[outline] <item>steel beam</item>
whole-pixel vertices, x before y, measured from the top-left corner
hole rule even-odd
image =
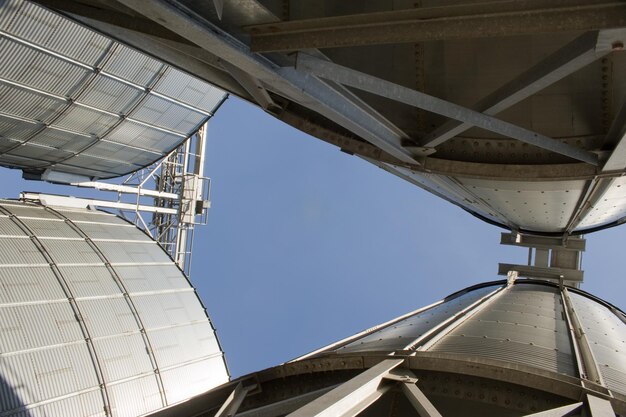
[[[611,126],[606,136],[605,145],[613,146],[613,150],[607,161],[605,163],[602,170],[605,171],[622,170],[626,168],[626,100],[622,105]]]
[[[281,417],[300,408],[337,387],[337,385],[332,385],[334,386],[324,388],[279,401],[273,403],[236,414],[236,417]]]
[[[626,26],[626,3],[617,1],[595,2],[586,1],[558,0],[548,2],[541,0],[521,0],[519,1],[493,2],[439,7],[422,8],[274,23],[247,27],[253,39],[251,43],[253,52],[290,51],[382,44],[413,43],[452,39],[465,39],[573,31],[587,31],[622,27]]]
[[[605,38],[623,37],[626,41],[626,30],[589,32],[582,35],[503,86],[478,102],[472,109],[479,112],[490,115],[495,115],[567,76],[586,66],[611,52],[611,42],[604,42]],[[473,125],[454,120],[450,120],[423,138],[419,143],[422,147],[435,147],[469,129]]]
[[[390,371],[403,363],[404,359],[387,359],[370,368],[331,391],[292,413],[287,416],[292,417],[330,417],[355,416],[383,395],[390,387],[381,384],[384,378]]]
[[[586,396],[587,402],[588,407],[592,417],[615,417],[616,414],[608,400],[591,395],[587,394]]]
[[[507,275],[509,271],[516,271],[521,276],[534,278],[551,279],[557,282],[561,279],[574,282],[583,282],[584,272],[580,270],[551,267],[531,266],[518,264],[498,263],[498,275]]]
[[[259,106],[266,110],[275,110],[280,107],[274,102],[265,88],[256,78],[227,62],[222,61],[221,64],[222,68],[228,72],[253,98]]]
[[[578,354],[576,359],[583,363],[578,364],[580,376],[602,386],[606,387],[601,374],[599,370],[588,340],[587,336],[574,308],[574,306],[569,295],[569,291],[565,287],[561,289],[561,294],[565,310],[567,322],[573,337],[572,342]]]
[[[245,398],[248,392],[256,386],[252,386],[244,387],[242,383],[243,382],[239,382],[213,417],[233,417],[236,413],[241,404]]]
[[[551,409],[536,413],[530,414],[523,417],[563,417],[571,415],[574,412],[580,410],[583,404],[581,401],[577,403],[573,404]]]
[[[463,323],[486,306],[488,302],[494,299],[498,295],[503,293],[508,287],[500,287],[481,298],[426,332],[406,346],[403,350],[410,350],[427,351],[444,336]]]
[[[557,141],[551,138],[490,116],[403,86],[330,62],[299,53],[297,58],[296,67],[300,71],[393,100],[438,114],[509,137],[514,138],[526,143],[594,165],[599,164],[597,155],[571,145]]]
[[[80,198],[63,196],[29,192],[22,192],[20,198],[28,200],[36,200],[40,201],[47,206],[56,206],[80,208],[85,208],[90,206],[94,206],[110,208],[121,210],[134,211],[140,211],[154,213],[170,214],[174,215],[178,213],[178,209],[151,206],[129,203],[124,203],[116,201],[112,201]]]
[[[196,44],[212,54],[238,68],[248,74],[252,74],[271,90],[301,104],[349,130],[404,162],[417,163],[411,152],[402,147],[402,137],[392,130],[380,123],[377,119],[323,82],[316,78],[290,68],[282,68],[263,56],[251,53],[249,47],[214,25],[178,3],[165,0],[118,0],[124,5]]]
[[[586,240],[579,237],[571,236],[564,240],[560,237],[541,236],[518,233],[502,232],[500,244],[524,247],[546,249],[553,249],[579,251],[584,251],[586,247]]]
[[[415,384],[407,383],[402,383],[401,386],[402,391],[415,409],[419,414],[420,417],[443,417],[439,412],[423,393]]]

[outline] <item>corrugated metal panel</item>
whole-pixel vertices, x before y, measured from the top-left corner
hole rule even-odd
[[[89,245],[88,243],[83,240],[53,240],[47,239],[42,242],[54,261],[59,264],[70,264],[93,263],[97,263],[102,264],[102,261]]]
[[[582,295],[570,291],[570,296],[577,315],[581,321],[588,338],[592,352],[602,375],[610,389],[626,394],[626,324],[607,308],[593,300]]]
[[[212,388],[228,381],[228,376],[223,365],[224,365],[223,358],[218,357],[213,358],[161,372],[164,386],[169,404],[178,402],[207,391]]]
[[[84,81],[86,77],[91,75],[91,71],[82,67],[7,38],[0,38],[0,49],[6,55],[12,58],[0,61],[0,77],[60,96],[71,97]],[[23,70],[28,67],[28,71]]]
[[[174,68],[170,67],[156,85],[154,91],[175,99],[184,103],[198,108],[208,113],[213,113],[218,105],[223,101],[226,95],[223,91],[207,84],[188,74],[182,72]]]
[[[21,221],[37,236],[41,238],[50,237],[77,238],[82,237],[66,223],[59,219],[55,220],[51,219],[40,219],[22,218]]]
[[[66,295],[59,283],[51,268],[48,265],[36,267],[6,267],[0,268],[0,307],[4,304],[36,301],[47,302],[51,300],[57,300],[66,299]]]
[[[34,403],[77,392],[86,389],[98,387],[98,382],[95,375],[93,365],[85,345],[69,345],[42,350],[32,351],[22,354],[3,357],[0,363],[0,373],[10,387],[2,387],[13,390],[13,395],[21,399],[25,404]],[[19,404],[14,403],[7,406],[0,402],[0,406],[10,410]],[[8,397],[12,393],[4,393]]]
[[[97,210],[89,210],[83,209],[75,210],[59,207],[55,207],[55,211],[68,218],[74,223],[80,224],[81,229],[84,222],[105,224],[124,225],[128,225],[128,222],[112,214]]]
[[[165,265],[151,266],[147,265],[129,266],[116,266],[115,269],[123,282],[129,293],[151,291],[155,291],[169,289],[185,289],[189,288],[189,283],[174,264],[170,265]]]
[[[115,245],[131,252],[131,259],[166,259],[166,266],[122,267],[121,278],[131,289],[154,292],[135,296],[138,316],[106,266],[58,266],[58,277],[29,237],[0,239],[0,263],[34,263],[41,266],[0,267],[0,413],[28,406],[29,417],[59,412],[63,415],[102,415],[104,404],[96,369],[101,369],[106,381],[118,381],[106,387],[115,415],[132,415],[152,411],[163,406],[150,351],[160,367],[184,368],[169,385],[180,384],[173,396],[178,399],[207,390],[227,380],[225,364],[212,327],[197,296],[182,273],[156,244],[146,239],[145,234],[117,217],[102,212],[83,209],[54,210],[74,220],[88,234],[109,236],[113,241],[93,241],[112,251]],[[14,213],[31,228],[56,262],[83,263],[99,262],[99,256],[86,241],[68,237],[78,235],[58,215],[41,207],[0,199],[0,205]],[[0,234],[21,231],[5,216],[0,216]],[[139,317],[152,329],[145,333],[155,350],[149,350],[140,330]],[[67,284],[74,298],[71,303],[60,282]],[[90,355],[89,343],[93,344],[97,362]],[[142,241],[138,243],[119,242],[126,239]]]
[[[74,153],[48,147],[33,145],[26,143],[8,152],[8,155],[18,156],[32,159],[36,161],[40,161],[40,165],[47,165],[50,163],[58,162],[71,157]]]
[[[59,218],[52,213],[45,210],[41,207],[33,206],[23,204],[16,201],[6,200],[1,202],[3,207],[10,212],[18,217],[30,217],[44,219],[57,219]]]
[[[206,314],[198,300],[197,294],[191,291],[172,293],[166,293],[146,295],[136,295],[132,297],[137,310],[142,318],[146,329],[157,328],[165,326],[170,326],[179,325],[201,320],[207,320]]]
[[[46,260],[34,243],[27,239],[8,239],[4,238],[0,240],[0,265],[5,264],[43,264],[47,263]]]
[[[28,354],[33,361],[35,369],[35,376],[42,399],[48,399],[86,389],[98,386],[94,371],[93,362],[87,351],[86,347],[83,343],[82,345],[72,345],[33,352]]]
[[[27,234],[12,220],[7,216],[0,215],[0,236],[27,236]]]
[[[131,117],[144,123],[170,130],[182,134],[196,130],[199,126],[208,117],[205,115],[159,97],[151,95],[138,108],[131,113]]]
[[[67,398],[62,398],[50,403],[45,403],[41,405],[29,408],[22,417],[40,417],[61,416],[69,416],[76,415],[94,417],[106,417],[102,403],[102,397],[99,388],[88,392],[83,393]],[[19,414],[14,417],[21,417]]]
[[[167,368],[202,358],[208,355],[220,355],[221,351],[209,321],[199,323],[195,323],[187,325],[157,330],[149,330],[148,333],[158,364],[160,368]],[[193,344],[184,343],[190,340],[194,340]]]
[[[93,65],[100,60],[112,42],[103,36],[34,4],[15,0],[11,0],[3,8],[3,17],[2,21],[4,30],[21,38],[86,64]]]
[[[118,77],[136,84],[146,87],[150,86],[155,78],[166,65],[146,55],[132,49],[122,44],[118,44],[104,65],[103,70]]]
[[[20,88],[16,86],[3,83],[0,83],[0,112],[30,120],[47,123],[63,109],[67,105],[66,101]]]
[[[76,174],[90,178],[102,178],[112,173],[109,172],[104,172],[100,170],[92,169],[91,166],[76,164],[78,165],[70,165],[63,163],[59,163],[54,165],[53,169],[56,171],[74,174]],[[74,157],[71,162],[76,162]]]
[[[77,133],[72,133],[48,127],[39,133],[29,141],[29,143],[43,145],[74,153],[81,150],[92,143],[97,140],[97,139],[92,136],[81,135]]]
[[[143,91],[111,78],[99,74],[96,79],[90,83],[89,88],[85,93],[80,96],[79,102],[96,108],[101,109],[118,114],[126,114],[139,100],[144,95]]]
[[[6,153],[1,156],[0,163],[2,166],[13,167],[25,168],[40,167],[42,164],[42,162],[28,157],[24,157],[12,155]]]
[[[520,283],[508,289],[499,297],[490,302],[481,310],[444,337],[428,350],[434,351],[478,356],[524,364],[555,372],[576,376],[576,362],[571,349],[568,327],[565,320],[562,302],[557,289],[545,285],[527,284]]]
[[[109,242],[99,241],[97,245],[108,260],[112,263],[148,263],[159,262],[168,263],[173,261],[171,259],[156,242]]]
[[[9,154],[0,155],[0,165],[21,168],[46,168],[98,178],[109,178],[129,173],[149,165],[180,144],[206,120],[206,114],[168,101],[148,91],[168,67],[167,73],[158,88],[178,103],[183,102],[211,111],[225,96],[224,92],[138,52],[110,40],[40,6],[18,0],[11,0],[0,5],[0,29],[14,35],[18,40],[0,36],[0,55],[13,57],[0,63],[0,77],[10,81],[0,81],[0,113],[21,117],[32,123],[0,120],[0,134],[22,142],[30,139],[39,127],[33,122],[39,121],[72,132],[63,134],[47,129],[32,140],[32,144],[45,145],[49,148],[28,146],[17,148]],[[146,123],[180,133],[173,134],[126,120],[122,121],[118,116],[129,113]],[[67,101],[30,90],[30,88],[77,100],[69,106]],[[0,152],[13,147],[15,143],[0,139]],[[139,149],[100,143],[89,147],[102,139],[115,143],[130,145]],[[29,88],[13,86],[9,82],[17,82]],[[112,128],[121,122],[120,126],[109,134]],[[87,65],[82,66],[76,60]]]
[[[0,115],[0,136],[2,136],[16,140],[22,141],[31,137],[35,132],[41,128],[41,125],[36,123],[17,119],[2,115]]]
[[[105,266],[94,266],[60,266],[59,269],[70,286],[73,294],[76,298],[106,296],[121,294],[120,288],[114,280],[109,271]]]
[[[79,228],[88,236],[92,239],[106,239],[129,240],[139,240],[148,242],[152,242],[151,237],[144,233],[139,232],[135,226],[129,223],[117,225],[92,223],[82,223]]]
[[[0,136],[0,152],[3,153],[23,142],[21,142],[5,138]],[[15,166],[20,165],[19,163],[11,160],[12,156],[7,159],[0,157],[0,164],[2,165],[12,167],[15,163]]]
[[[393,325],[372,333],[349,344],[336,350],[340,353],[367,351],[401,350],[418,338],[439,324],[491,292],[495,290],[498,286],[489,286],[474,290],[410,317]]]
[[[127,334],[109,338],[94,340],[94,344],[100,361],[103,366],[105,381],[110,382],[117,381],[154,371],[141,334]]]
[[[145,414],[163,407],[159,390],[155,377],[152,375],[110,386],[109,389],[113,404],[112,411],[114,416],[121,417],[133,417]]]
[[[84,134],[89,135],[101,136],[105,133],[115,124],[119,121],[119,117],[114,116],[84,107],[73,105],[68,111],[64,112],[62,116],[56,120],[53,126],[56,126]]]
[[[77,302],[86,323],[93,337],[103,337],[132,332],[138,332],[139,328],[132,311],[127,302],[123,297],[116,298],[85,300],[78,300]]]
[[[95,177],[102,177],[103,175],[116,176],[122,175],[124,172],[128,172],[139,169],[141,166],[121,161],[104,159],[97,157],[89,156],[85,154],[79,154],[69,160],[65,161],[57,166],[63,165],[63,167],[72,166],[76,169],[74,172],[81,172],[82,167],[83,169],[98,172]]]
[[[0,351],[4,354],[70,342],[83,341],[84,336],[68,301],[45,304],[34,304],[2,307],[0,334]],[[21,323],[20,327],[15,327],[15,323]]]
[[[148,165],[152,163],[155,158],[159,158],[161,154],[155,151],[136,148],[116,143],[109,142],[107,138],[106,140],[101,140],[96,144],[83,152],[81,155],[93,158],[102,159],[102,158],[114,161],[132,161],[132,164],[139,166]],[[76,163],[76,158],[71,162]],[[122,165],[126,166],[126,162]]]
[[[176,145],[182,141],[181,137],[127,120],[125,120],[110,133],[106,138],[107,140],[118,143],[131,145],[135,147],[151,150],[168,150],[173,149]]]

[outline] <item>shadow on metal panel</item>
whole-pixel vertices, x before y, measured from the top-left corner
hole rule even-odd
[[[6,370],[5,364],[0,358],[0,415],[7,416],[31,417],[31,414],[26,407],[26,406],[17,392],[16,387],[8,381],[4,373]]]

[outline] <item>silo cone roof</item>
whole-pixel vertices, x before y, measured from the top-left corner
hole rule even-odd
[[[512,417],[543,415],[577,415],[593,402],[593,414],[626,415],[626,315],[619,309],[583,291],[543,281],[519,279],[484,283],[464,289],[441,300],[280,365],[241,377],[177,406],[152,413],[154,417],[214,415],[230,395],[241,394],[237,416],[277,415],[339,415],[347,409],[363,417],[413,417],[417,415]]]
[[[211,322],[194,289],[181,271],[155,241],[132,225],[113,215],[94,210],[53,208],[0,199],[0,416],[43,416],[137,416],[180,402],[227,381],[229,377],[223,354]]]
[[[517,280],[513,286],[502,282],[488,283],[468,288],[452,295],[437,303],[332,345],[306,357],[331,353],[347,355],[380,352],[413,351],[448,355],[461,358],[477,358],[521,365],[532,369],[579,378],[583,370],[577,360],[567,315],[561,291],[557,285],[541,281]],[[574,310],[586,335],[603,383],[610,390],[626,395],[626,315],[614,307],[582,291],[571,288],[567,291]],[[450,322],[458,322],[450,328],[441,325]]]
[[[36,174],[50,170],[97,178],[110,178],[126,174],[151,164],[174,149],[211,117],[227,96],[225,92],[156,59],[99,34],[40,6],[21,0],[9,0],[0,5],[0,54],[4,57],[0,63],[0,165]]]

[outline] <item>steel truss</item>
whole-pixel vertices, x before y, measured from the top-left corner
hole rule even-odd
[[[391,391],[402,392],[414,409],[416,417],[444,417],[416,384],[418,379],[414,373],[406,367],[405,359],[397,358],[384,360],[357,375],[351,379],[328,390],[324,390],[320,396],[287,415],[291,417],[353,417],[366,410],[386,393]],[[612,417],[616,415],[611,404],[607,399],[586,393],[582,401],[526,415],[523,417],[558,417],[571,416]],[[236,416],[252,415],[275,416],[282,415],[286,405],[281,401],[251,412],[236,413],[238,408],[248,393],[257,387],[253,385],[244,388],[241,381],[233,390],[215,416]]]
[[[47,205],[54,205],[82,207],[93,206],[115,212],[134,224],[152,237],[172,258],[188,277],[190,272],[195,225],[207,225],[210,202],[210,179],[204,176],[204,169],[207,134],[206,122],[197,132],[159,161],[128,176],[119,183],[114,183],[99,181],[82,181],[62,173],[52,172],[44,174],[42,178],[51,182],[116,193],[117,199],[96,199],[68,197],[36,193],[22,193],[22,199],[38,200]]]

